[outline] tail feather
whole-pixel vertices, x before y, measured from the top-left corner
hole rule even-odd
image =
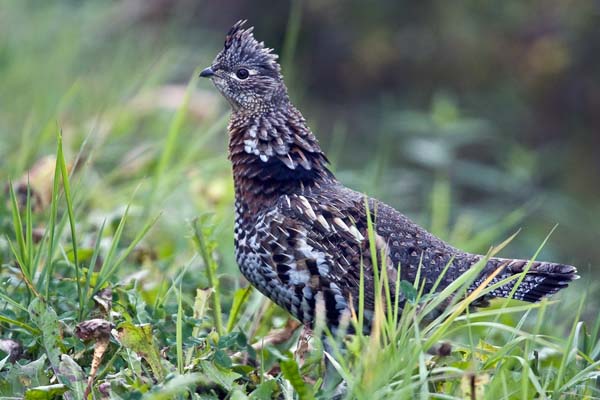
[[[530,302],[538,302],[543,298],[551,295],[568,286],[571,281],[579,278],[576,267],[568,265],[554,263],[533,261],[527,270],[529,260],[517,260],[496,258],[492,258],[488,262],[482,274],[482,279],[476,280],[481,282],[487,276],[503,265],[503,270],[494,278],[490,284],[496,283],[509,277],[526,271],[526,274],[515,291],[513,288],[519,282],[520,278],[516,278],[508,283],[493,290],[490,294],[493,297],[501,297],[508,298],[514,290],[512,298]]]

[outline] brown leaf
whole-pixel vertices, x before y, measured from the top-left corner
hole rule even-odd
[[[110,341],[111,330],[116,326],[107,320],[97,318],[84,321],[78,324],[75,329],[75,335],[80,339],[85,341],[93,339],[97,341],[94,346],[94,353],[92,361],[86,389],[84,394],[84,398],[87,398],[90,392],[95,377],[99,369],[103,356],[108,348]],[[112,292],[109,293],[112,299]]]
[[[98,340],[106,338],[107,339],[110,337],[111,331],[115,326],[115,325],[108,321],[103,319],[91,319],[80,323],[76,326],[74,334],[80,339],[85,341],[93,339]]]
[[[97,305],[101,308],[105,315],[109,315],[111,311],[112,307],[112,287],[109,286],[101,290],[93,296],[93,298]]]
[[[23,352],[22,345],[18,341],[11,339],[0,339],[0,350],[8,354],[10,362],[14,362],[21,357]]]

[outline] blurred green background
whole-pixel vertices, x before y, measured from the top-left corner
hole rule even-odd
[[[189,234],[182,221],[204,212],[216,212],[220,217],[223,256],[233,272],[231,205],[232,194],[225,133],[226,104],[208,81],[200,81],[190,96],[185,115],[173,123],[173,116],[185,100],[186,85],[198,67],[207,67],[220,49],[227,29],[239,18],[249,19],[257,37],[279,53],[293,101],[303,112],[330,158],[340,179],[349,186],[378,197],[452,243],[474,251],[483,251],[520,228],[521,232],[502,256],[530,258],[555,224],[559,224],[539,258],[577,265],[584,277],[599,277],[600,247],[600,3],[559,0],[486,2],[338,1],[245,1],[209,2],[186,0],[59,1],[1,0],[0,13],[0,179],[18,179],[42,157],[56,152],[56,129],[62,129],[71,161],[79,154],[87,164],[84,212],[109,213],[129,199],[137,185],[146,203],[140,212],[162,209],[164,229],[148,240],[158,245],[158,251],[176,255],[178,243],[172,238]],[[175,139],[166,141],[175,124],[181,124]]]

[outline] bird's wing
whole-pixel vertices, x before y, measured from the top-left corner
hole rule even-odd
[[[386,273],[393,297],[396,280],[416,281],[418,274],[424,287],[424,293],[428,293],[448,263],[453,263],[438,286],[443,288],[475,262],[418,226],[396,210],[376,200],[370,199],[361,194],[340,186],[282,196],[268,223],[268,235],[263,235],[260,245],[264,260],[277,273],[278,285],[289,287],[288,292],[294,292],[294,297],[312,304],[316,295],[323,296],[329,321],[336,320],[343,309],[348,308],[350,303],[356,308],[360,287],[361,267],[364,281],[364,302],[366,310],[372,310],[374,301],[374,276],[373,261],[377,262],[379,271]],[[372,256],[369,238],[367,214],[370,214],[374,229],[372,233],[376,254]]]
[[[266,275],[274,281],[268,291],[271,298],[274,288],[282,293],[276,301],[291,311],[296,317],[305,322],[313,322],[317,302],[322,299],[328,324],[337,325],[342,314],[352,308],[357,311],[361,271],[363,275],[365,316],[369,321],[374,305],[374,277],[373,260],[377,261],[379,271],[387,276],[392,296],[395,300],[394,283],[403,279],[413,284],[419,276],[417,286],[428,294],[437,282],[437,292],[444,288],[484,257],[459,251],[421,228],[399,212],[381,202],[371,199],[343,187],[331,188],[335,193],[320,191],[283,195],[265,224],[259,243],[262,262],[270,270]],[[556,292],[574,278],[575,268],[546,263],[534,263],[523,282],[537,287],[541,293],[527,287],[528,295],[514,297],[534,302],[542,296]],[[474,284],[474,288],[505,261],[506,269],[497,277],[497,281],[522,271],[526,261],[491,258]],[[376,255],[372,258],[367,213],[374,225],[373,238]],[[506,297],[516,280],[489,295]]]
[[[274,288],[285,288],[288,297],[283,305],[301,320],[313,319],[305,310],[313,310],[317,297],[322,297],[329,322],[337,322],[342,312],[352,307],[356,310],[359,295],[361,270],[363,275],[365,312],[370,313],[374,304],[374,275],[373,262],[377,262],[378,270],[385,274],[393,296],[395,284],[399,279],[414,282],[422,262],[421,282],[425,282],[425,293],[429,291],[456,250],[428,233],[392,208],[348,189],[339,186],[317,191],[307,191],[302,194],[282,195],[264,229],[269,233],[261,235],[259,254],[263,255],[263,263],[269,267],[276,282],[268,289],[271,294]],[[373,232],[375,255],[371,253],[367,213],[371,216],[374,228]],[[460,271],[469,267],[466,262],[463,268],[454,268],[441,288],[450,282]]]
[[[269,270],[269,279],[276,281],[264,291],[271,297],[274,288],[285,291],[282,301],[275,300],[283,306],[291,310],[294,315],[305,322],[312,322],[317,302],[322,299],[328,323],[336,325],[344,310],[349,310],[351,300],[354,304],[358,298],[361,264],[364,268],[365,284],[366,292],[372,285],[371,260],[366,239],[366,220],[362,196],[342,197],[338,196],[334,198],[327,194],[319,192],[311,192],[303,194],[295,194],[283,195],[275,207],[257,230],[259,234],[257,253],[261,254],[262,262]],[[365,301],[366,308],[372,303],[371,296],[367,295]]]
[[[438,288],[442,289],[472,266],[479,258],[475,256],[461,251],[451,246],[428,232],[394,209],[379,201],[372,200],[373,216],[378,237],[385,244],[384,248],[389,258],[389,263],[400,270],[401,279],[414,283],[419,277],[418,287],[424,286],[423,293],[428,293],[443,272]],[[444,272],[450,262],[451,266]]]

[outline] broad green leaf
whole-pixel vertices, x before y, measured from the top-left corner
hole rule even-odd
[[[233,390],[234,386],[234,381],[242,376],[236,373],[229,370],[219,368],[212,363],[208,361],[202,360],[199,365],[202,371],[209,381],[213,382],[217,384],[229,392]]]
[[[229,357],[225,351],[219,349],[215,352],[214,357],[214,361],[216,365],[222,368],[227,369],[231,368],[232,364],[231,358]]]
[[[229,400],[247,400],[248,398],[248,396],[243,392],[239,389],[234,389],[229,398],[231,399]]]
[[[53,384],[55,385],[40,386],[33,388],[27,390],[24,395],[24,400],[52,400],[66,393],[68,389],[67,385],[61,384]],[[82,396],[78,398],[83,398]]]
[[[135,325],[130,322],[124,322],[118,326],[119,338],[123,346],[133,351],[146,360],[150,366],[157,381],[161,382],[164,380],[165,374],[161,361],[159,351],[154,341],[151,324]]]
[[[219,338],[218,347],[220,349],[227,349],[236,350],[241,349],[246,347],[247,343],[246,337],[243,333],[239,332],[233,332],[222,336]]]
[[[53,308],[41,300],[36,298],[31,303],[28,310],[29,310],[30,318],[41,332],[41,340],[49,360],[54,370],[57,371],[61,353],[60,345],[61,339],[59,323],[57,315]]]
[[[178,375],[164,383],[164,385],[155,387],[153,391],[144,396],[144,400],[168,400],[176,398],[176,396],[187,392],[194,392],[194,386],[201,380],[202,376],[198,373],[190,374]]]
[[[63,354],[60,361],[58,370],[63,382],[64,381],[68,384],[75,397],[79,399],[83,398],[87,383],[86,380],[86,375],[83,370],[69,355]]]
[[[262,382],[250,395],[250,399],[255,400],[269,400],[273,398],[275,393],[279,390],[276,380],[272,379]]]
[[[300,374],[298,366],[295,360],[290,359],[280,361],[280,367],[283,375],[291,384],[294,389],[298,394],[301,400],[307,400],[314,399],[314,395],[310,386],[305,382]]]
[[[409,302],[414,303],[417,297],[417,291],[413,285],[409,282],[403,279],[400,283],[400,288],[405,297]]]
[[[0,361],[0,369],[1,371],[4,367],[6,363],[10,357],[10,354],[9,354],[1,360]]]

